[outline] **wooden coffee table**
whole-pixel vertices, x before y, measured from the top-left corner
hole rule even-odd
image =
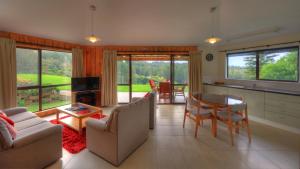
[[[102,111],[100,108],[81,103],[76,103],[74,104],[73,104],[57,107],[58,112],[57,110],[56,117],[57,121],[66,125],[70,127],[79,132],[79,134],[82,134],[82,130],[85,126],[85,121],[90,117],[96,114],[98,114],[102,115]],[[62,119],[59,118],[60,113],[66,114],[70,116]],[[82,108],[83,109],[78,109],[78,107]]]

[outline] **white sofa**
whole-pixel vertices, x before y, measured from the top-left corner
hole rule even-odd
[[[62,156],[62,125],[55,125],[43,119],[38,117],[34,113],[26,111],[26,108],[22,108],[13,108],[4,110],[7,116],[15,122],[15,128],[17,132],[16,139],[12,140],[12,146],[6,149],[0,148],[0,168],[6,168],[4,169],[15,168],[23,168],[38,169],[43,168],[61,158]]]

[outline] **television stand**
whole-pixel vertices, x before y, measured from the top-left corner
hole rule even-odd
[[[72,92],[72,104],[77,103],[83,103],[88,105],[100,107],[100,90],[86,90],[84,91],[78,91]]]

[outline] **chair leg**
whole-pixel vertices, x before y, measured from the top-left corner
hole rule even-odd
[[[200,120],[197,116],[196,118],[196,122],[195,129],[195,138],[197,138],[198,130],[198,128],[200,124]]]
[[[227,126],[228,124],[228,129],[231,141],[232,146],[234,146],[233,135],[232,127],[232,123],[228,123]]]
[[[213,136],[216,137],[217,137],[217,119],[213,118],[215,119],[212,119],[213,127],[212,126],[213,130]]]
[[[251,131],[249,125],[248,120],[244,123],[246,123],[248,136],[249,143],[251,143],[251,139],[252,141],[251,136]]]
[[[239,130],[240,126],[239,122],[236,122],[235,125],[235,131],[238,135],[239,134]]]
[[[184,129],[185,125],[185,124],[187,112],[185,110],[184,114],[183,127]]]
[[[205,126],[204,125],[204,121],[202,119],[201,121],[201,127]]]
[[[211,131],[213,136],[215,136],[215,123],[214,119],[211,119]]]

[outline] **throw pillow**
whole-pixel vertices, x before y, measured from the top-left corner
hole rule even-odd
[[[7,128],[13,140],[16,138],[16,132],[15,128],[6,121],[4,120],[5,125]]]
[[[12,120],[8,117],[0,114],[0,118],[1,118],[6,121],[11,125],[14,126],[14,121]]]
[[[7,127],[6,127],[8,123],[4,120],[0,118],[0,142],[2,149],[8,149],[12,147],[13,143],[13,139]]]
[[[0,111],[0,115],[7,116],[1,109]]]
[[[151,93],[149,92],[145,94],[144,97],[145,98],[149,98]]]

